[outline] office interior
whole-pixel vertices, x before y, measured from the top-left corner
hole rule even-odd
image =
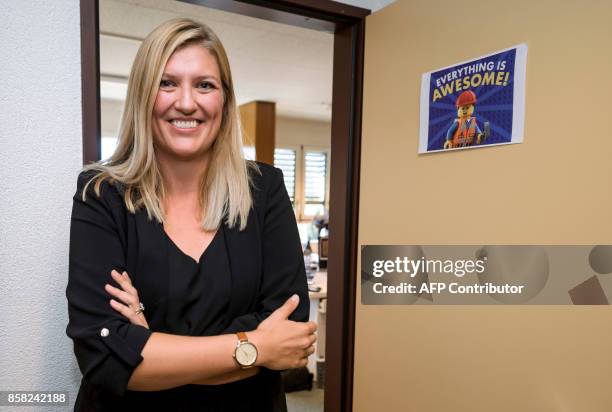
[[[612,244],[609,206],[612,202],[609,97],[612,91],[611,2],[596,0],[558,0],[464,3],[445,0],[396,0],[366,17],[363,115],[359,202],[359,244]],[[0,167],[2,202],[3,303],[2,368],[0,387],[29,389],[52,388],[74,391],[81,377],[64,330],[66,324],[65,295],[69,219],[76,174],[82,164],[80,42],[79,1],[60,0],[52,2],[2,2],[6,11],[0,44],[3,55],[9,56],[0,70],[5,110],[0,115],[1,135]],[[612,372],[610,317],[608,306],[362,306],[357,286],[352,410],[356,411],[390,410],[497,412],[583,411],[604,412],[612,409],[612,396],[608,389]],[[420,74],[521,43],[528,44],[524,143],[518,144],[418,156]],[[284,113],[279,104],[276,108],[276,144],[290,139],[292,123],[315,123]],[[322,257],[320,236],[309,235],[312,251]],[[325,121],[316,120],[317,129],[325,130]],[[329,132],[308,134],[333,138]],[[140,7],[142,2],[128,1],[127,5]],[[258,99],[248,95],[245,104]]]

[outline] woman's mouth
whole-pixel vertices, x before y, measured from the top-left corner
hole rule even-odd
[[[193,119],[195,120],[171,120],[169,123],[176,128],[182,130],[187,130],[196,128],[201,122],[202,121],[197,120]]]

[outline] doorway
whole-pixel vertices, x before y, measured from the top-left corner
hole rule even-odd
[[[357,244],[357,233],[363,61],[365,18],[370,11],[326,0],[285,0],[276,2],[263,0],[229,1],[215,0],[185,1],[185,2],[248,16],[325,32],[333,34],[333,83],[331,125],[331,167],[329,191],[329,252],[327,289],[327,333],[325,345],[325,394],[324,405],[326,411],[352,411],[352,393]],[[100,159],[101,151],[99,12],[98,0],[81,0],[82,74],[83,102],[83,152],[84,164]]]

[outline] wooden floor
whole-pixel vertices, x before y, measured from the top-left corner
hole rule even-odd
[[[286,395],[288,410],[288,412],[323,412],[323,399],[324,390],[322,389],[313,388],[311,391],[302,391],[287,393]]]

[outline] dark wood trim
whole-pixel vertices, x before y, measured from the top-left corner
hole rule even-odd
[[[332,114],[332,139],[330,189],[330,228],[328,273],[328,291],[326,352],[325,412],[347,412],[352,411],[353,386],[354,345],[358,239],[359,182],[361,147],[361,130],[365,19],[370,11],[326,0],[182,0],[187,2],[282,23],[335,33],[334,38],[334,60]],[[84,163],[100,159],[100,130],[98,0],[81,0],[81,37],[83,104],[83,135]]]
[[[99,160],[101,156],[101,130],[100,107],[100,75],[99,52],[99,9],[98,0],[80,0],[81,30],[81,60],[82,94],[82,127],[83,165]]]
[[[331,176],[328,281],[325,404],[325,411],[352,411],[354,350],[358,236],[359,186],[361,150],[361,127],[362,105],[363,59],[365,27],[365,19],[357,23],[336,31],[334,42],[334,65],[333,82],[331,162],[333,170]]]
[[[353,20],[358,20],[363,19],[370,14],[370,10],[329,0],[274,0],[270,1],[262,0],[255,0],[259,3],[268,8],[273,7],[282,10],[303,15],[311,15],[318,18],[336,23],[342,23],[347,18]],[[239,0],[239,1],[252,3],[256,2],[253,0]]]
[[[334,32],[339,26],[350,25],[370,14],[369,10],[328,0],[207,0],[179,0],[188,3],[195,4],[248,16],[306,28],[323,31]]]

